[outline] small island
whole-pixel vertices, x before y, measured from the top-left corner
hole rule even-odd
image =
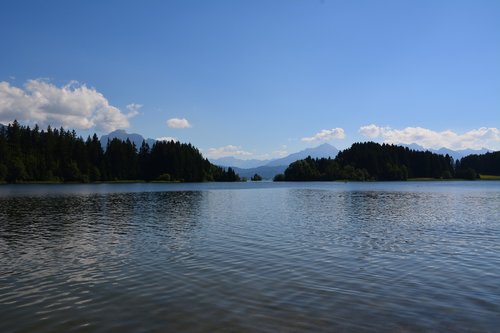
[[[263,178],[259,174],[255,173],[257,174],[253,174],[255,175],[251,177],[251,181],[262,181]]]

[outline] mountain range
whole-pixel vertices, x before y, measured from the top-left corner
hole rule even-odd
[[[286,166],[295,161],[306,158],[308,156],[315,158],[329,157],[334,158],[338,154],[339,150],[333,146],[327,143],[325,143],[314,148],[308,148],[296,153],[293,153],[282,158],[270,160],[259,160],[255,159],[247,160],[238,159],[234,157],[226,157],[218,159],[209,159],[213,164],[225,167],[235,167],[245,169],[255,168],[265,166],[269,167]]]
[[[221,166],[228,167],[228,166],[233,167],[246,169],[259,167],[265,165],[274,160],[269,160],[249,159],[245,160],[236,158],[232,156],[227,156],[229,157],[224,157],[216,159],[210,159],[211,163]]]
[[[313,148],[308,148],[303,150],[296,153],[293,153],[285,157],[278,159],[273,160],[265,165],[268,166],[273,166],[288,165],[298,160],[306,158],[309,156],[313,158],[326,158],[331,157],[332,159],[336,157],[339,151],[337,148],[327,143],[325,143]]]
[[[310,156],[313,158],[335,158],[339,151],[338,149],[327,143],[325,143],[313,148],[308,148],[298,152],[294,153],[282,158],[271,160],[243,160],[232,157],[227,157],[219,159],[209,159],[213,164],[225,167],[231,167],[242,177],[251,178],[254,174],[258,174],[265,179],[272,179],[276,174],[283,173],[286,168],[292,163],[298,160],[306,158]]]

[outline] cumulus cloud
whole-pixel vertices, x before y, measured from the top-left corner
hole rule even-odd
[[[167,122],[168,127],[172,128],[176,128],[180,129],[185,128],[190,128],[191,126],[191,125],[187,119],[183,118],[170,118],[172,119],[168,119]]]
[[[420,127],[409,127],[402,129],[395,129],[388,127],[380,127],[374,124],[364,126],[360,127],[359,132],[363,135],[371,139],[382,138],[384,142],[396,144],[408,144],[415,143],[427,148],[438,149],[444,147],[455,150],[466,149],[476,149],[498,147],[500,144],[500,130],[496,128],[490,128],[482,127],[478,129],[474,129],[461,134],[450,130],[443,131],[439,132]]]
[[[329,141],[335,139],[344,139],[345,137],[345,133],[344,129],[340,128],[334,128],[330,129],[324,129],[317,133],[311,137],[305,137],[301,139],[302,141],[306,142],[325,141]]]
[[[363,135],[369,138],[375,138],[379,137],[384,130],[389,129],[387,128],[383,128],[378,126],[374,124],[369,124],[371,125],[368,125],[360,127],[359,132]]]
[[[16,120],[38,124],[43,127],[48,125],[55,126],[61,126],[78,129],[87,129],[94,128],[99,131],[109,132],[119,128],[129,128],[129,119],[137,114],[132,110],[128,113],[123,113],[116,107],[112,106],[104,96],[93,88],[89,88],[84,84],[73,81],[61,87],[56,86],[45,80],[38,79],[34,80],[28,80],[22,88],[15,87],[6,82],[0,82],[0,122],[7,123]]]
[[[244,151],[241,146],[227,145],[227,146],[216,148],[209,148],[207,151],[207,157],[212,158],[220,158],[230,156],[240,156],[238,157],[246,156],[250,156],[253,154],[250,152]]]
[[[168,141],[168,142],[172,141],[177,142],[178,140],[178,139],[174,137],[170,137],[169,136],[165,137],[161,137],[154,139],[157,141]]]

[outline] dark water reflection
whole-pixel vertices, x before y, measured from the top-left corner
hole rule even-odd
[[[473,331],[496,332],[500,326],[500,188],[497,183],[461,183],[290,184],[206,185],[147,184],[91,186],[0,187],[0,332],[168,332],[172,331],[213,332],[387,331],[391,332],[450,331]]]

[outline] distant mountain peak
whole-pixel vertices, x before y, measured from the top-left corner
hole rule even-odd
[[[238,159],[232,156],[218,159],[209,159],[214,164],[227,167],[229,166],[233,167],[237,167],[241,169],[247,169],[256,168],[264,166],[268,167],[287,166],[291,163],[309,156],[316,158],[328,157],[335,158],[339,151],[339,150],[330,144],[324,143],[318,146],[305,149],[282,158],[267,160],[244,160]]]
[[[149,138],[145,139],[142,135],[135,133],[128,133],[123,129],[118,129],[113,131],[106,135],[101,136],[100,142],[103,149],[107,149],[106,148],[108,141],[112,140],[116,138],[123,141],[130,140],[134,144],[138,150],[144,140],[150,147],[157,141]]]
[[[266,166],[277,166],[284,165],[288,166],[289,164],[301,159],[307,158],[309,155],[313,158],[329,158],[327,157],[335,158],[339,151],[337,148],[327,143],[325,143],[316,147],[308,148],[279,159],[273,160],[266,164]]]
[[[328,143],[324,143],[322,144],[321,144],[314,148],[307,148],[310,149],[324,148],[326,147],[331,148],[335,148],[334,146]]]
[[[132,133],[127,133],[126,130],[122,129],[117,129],[113,131],[108,134],[109,135],[113,134],[117,134],[134,135],[138,135],[140,134]]]
[[[216,159],[210,159],[211,163],[221,166],[226,167],[235,167],[244,169],[253,168],[255,168],[264,165],[270,161],[270,160],[247,159],[243,160],[244,159],[239,159],[233,156],[227,156],[229,157],[224,157]]]
[[[402,146],[406,147],[413,150],[422,151],[428,151],[439,154],[444,155],[448,154],[450,156],[454,159],[460,159],[466,156],[473,154],[478,154],[478,155],[487,153],[492,151],[491,150],[484,148],[478,150],[472,149],[468,149],[454,150],[449,148],[443,147],[437,149],[429,148],[425,148],[415,143],[410,144],[402,144]]]

